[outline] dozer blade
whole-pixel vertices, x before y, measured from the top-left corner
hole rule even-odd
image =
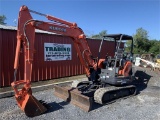
[[[85,111],[87,111],[87,112],[91,110],[92,109],[93,99],[90,97],[85,96],[81,94],[81,92],[74,88],[68,87],[63,87],[56,85],[53,87],[55,88],[54,95],[55,95],[60,98],[77,106]]]
[[[32,117],[37,116],[47,111],[47,108],[40,103],[33,95],[27,94],[26,94],[23,99],[16,98],[18,104],[22,111],[25,111],[23,112],[27,115],[25,116]]]

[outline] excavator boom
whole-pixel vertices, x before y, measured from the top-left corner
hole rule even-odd
[[[46,105],[45,107],[42,102],[37,100],[32,94],[31,85],[31,81],[32,67],[34,51],[35,33],[35,29],[38,29],[46,31],[64,35],[73,38],[75,48],[76,48],[81,63],[84,67],[88,76],[90,75],[88,65],[92,66],[95,64],[93,58],[92,60],[92,55],[89,48],[84,34],[82,30],[78,27],[76,23],[72,23],[55,17],[50,15],[43,14],[29,9],[28,8],[27,6],[23,6],[20,8],[18,20],[17,38],[17,42],[15,58],[14,67],[15,71],[14,76],[14,80],[11,84],[12,87],[15,93],[15,97],[18,105],[21,109],[23,111],[24,111],[27,116],[32,117],[39,115],[47,111]],[[23,50],[24,54],[24,79],[22,80],[16,80],[16,76],[17,70],[19,67],[20,51]],[[30,13],[30,12],[46,17],[51,22],[46,22],[38,20],[33,19]],[[19,88],[20,86],[23,86],[19,89]]]
[[[23,112],[24,111],[27,116],[32,117],[39,115],[47,111],[47,106],[43,101],[39,101],[32,95],[31,84],[31,80],[33,57],[34,53],[35,29],[38,29],[59,34],[71,37],[73,41],[76,50],[79,57],[80,62],[84,67],[88,81],[84,81],[77,83],[74,82],[72,87],[67,86],[63,87],[55,85],[55,89],[54,94],[59,97],[66,101],[70,102],[86,111],[90,111],[92,108],[92,103],[96,102],[100,104],[104,104],[108,102],[113,101],[118,99],[136,94],[136,88],[134,85],[126,86],[132,82],[133,73],[132,70],[132,62],[131,62],[133,46],[133,40],[132,36],[127,35],[123,34],[112,34],[104,37],[112,37],[115,41],[115,57],[113,58],[106,57],[106,59],[100,59],[99,55],[100,55],[101,48],[104,38],[102,40],[100,46],[98,58],[93,58],[84,33],[81,28],[78,27],[76,23],[72,23],[49,15],[44,14],[28,9],[27,6],[21,6],[19,13],[17,35],[17,43],[15,59],[14,67],[15,71],[14,76],[14,80],[11,85],[15,93],[15,97],[19,106]],[[24,79],[16,81],[16,74],[19,67],[20,51],[23,50],[24,54]],[[129,59],[123,56],[123,50],[121,47],[122,39],[132,40],[131,51],[131,55]],[[45,17],[51,22],[47,22],[33,19],[30,13],[31,12]],[[123,86],[118,88],[114,86]],[[113,87],[106,87],[110,85]],[[18,88],[22,86],[20,90]]]

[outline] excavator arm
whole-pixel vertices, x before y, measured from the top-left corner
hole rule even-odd
[[[17,38],[17,42],[15,59],[14,66],[15,71],[14,76],[14,82],[10,83],[15,93],[15,97],[17,101],[19,107],[24,111],[27,116],[32,117],[43,113],[47,110],[45,106],[38,101],[32,94],[31,86],[30,81],[31,83],[32,66],[34,51],[35,31],[35,29],[38,29],[63,35],[73,38],[74,45],[78,54],[81,63],[84,67],[87,75],[89,78],[90,74],[90,66],[95,66],[96,62],[92,59],[92,55],[87,43],[86,38],[82,30],[78,27],[76,23],[67,22],[67,21],[48,15],[36,12],[37,11],[29,10],[27,6],[23,6],[20,8],[18,21]],[[16,75],[19,65],[20,53],[22,49],[24,53],[24,78],[25,79],[16,81]],[[30,12],[41,15],[47,18],[50,22],[46,22],[38,20],[34,20],[31,15]],[[20,90],[18,89],[21,84],[22,88]]]
[[[93,59],[92,55],[85,36],[83,31],[78,27],[76,23],[72,23],[49,15],[43,14],[29,9],[25,6],[21,6],[19,13],[17,35],[17,43],[15,59],[14,67],[15,71],[14,76],[14,82],[10,83],[15,93],[15,97],[19,107],[24,111],[27,116],[31,117],[39,115],[47,111],[47,106],[41,101],[39,101],[32,95],[31,84],[32,65],[34,52],[35,29],[38,29],[71,37],[78,55],[81,63],[84,67],[89,81],[76,82],[72,87],[67,86],[63,87],[56,85],[54,87],[55,90],[53,94],[69,102],[70,102],[86,111],[90,111],[92,108],[92,103],[95,102],[102,104],[108,103],[116,100],[122,98],[126,98],[136,94],[136,88],[134,85],[130,85],[132,81],[132,64],[130,60],[125,62],[124,66],[121,65],[119,61],[123,59],[118,58],[118,54],[120,49],[120,44],[122,41],[122,39],[132,39],[132,44],[133,42],[132,37],[127,35],[121,34],[116,34],[104,36],[105,37],[110,37],[115,39],[115,45],[118,44],[115,50],[116,50],[115,54],[115,58],[111,58],[107,57],[106,59],[99,59],[100,55],[101,47],[104,39],[103,37],[102,41],[100,45],[99,54],[97,60]],[[16,81],[16,75],[19,65],[20,53],[22,49],[24,53],[24,79]],[[46,17],[50,21],[48,22],[33,19],[30,12]],[[131,48],[131,54],[132,52],[133,44]],[[21,87],[21,89],[17,88]],[[116,42],[118,40],[120,41]]]
[[[16,69],[18,68],[18,64],[20,51],[20,47],[22,43],[26,48],[24,48],[26,54],[25,55],[26,58],[25,58],[28,62],[29,64],[32,60],[33,61],[34,48],[35,30],[35,29],[39,29],[42,30],[59,34],[67,36],[72,37],[74,42],[74,45],[76,49],[80,59],[80,61],[85,67],[85,69],[88,76],[89,74],[89,66],[94,66],[94,60],[92,59],[92,55],[84,34],[82,30],[82,29],[78,28],[76,23],[71,23],[52,16],[36,12],[32,10],[29,10],[26,6],[22,6],[19,13],[18,25],[17,36],[17,44],[15,61],[14,68]],[[33,13],[39,14],[44,16],[49,20],[53,22],[46,22],[38,20],[35,20],[31,17],[30,12],[35,12]]]

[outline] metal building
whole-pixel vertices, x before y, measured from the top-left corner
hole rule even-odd
[[[47,80],[51,79],[64,77],[69,76],[73,76],[83,74],[85,74],[83,67],[80,63],[75,49],[72,40],[72,38],[47,32],[39,30],[36,30],[35,45],[35,50],[33,66],[32,78],[32,82],[36,81]],[[10,86],[11,82],[13,81],[14,67],[14,61],[16,45],[17,40],[16,39],[16,30],[17,28],[12,26],[8,26],[0,25],[0,87]],[[45,61],[44,58],[44,43],[50,43],[67,44],[71,44],[71,48],[72,58],[71,60],[55,61]],[[101,58],[105,58],[105,56],[107,53],[111,56],[115,55],[114,54],[114,43],[111,41],[104,41],[102,48]],[[88,38],[87,40],[93,56],[97,57],[100,43],[102,41],[94,39],[90,39]],[[23,54],[22,52],[21,57],[19,62],[20,64],[19,69],[17,75],[17,80],[19,80],[23,79]]]

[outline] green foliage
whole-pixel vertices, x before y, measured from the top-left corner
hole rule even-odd
[[[131,50],[131,45],[132,41],[130,40],[128,40],[125,44],[125,50],[126,52],[130,52],[131,51],[130,48]]]
[[[152,53],[156,55],[159,54],[160,54],[160,41],[155,40],[151,40],[150,42],[151,46],[149,50],[151,54]]]
[[[4,15],[0,15],[0,24],[5,25],[6,23],[5,24],[6,16]]]
[[[134,48],[134,52],[139,52],[136,54],[140,53],[138,54],[147,53],[149,52],[149,50],[148,48],[150,48],[150,43],[148,39],[148,32],[142,28],[138,28],[136,31],[136,33],[137,34],[133,35],[134,41],[134,46],[135,44]]]
[[[134,42],[134,53],[137,54],[152,53],[155,55],[159,53],[160,53],[160,41],[156,40],[149,40],[148,36],[148,32],[144,29],[143,28],[139,28],[136,30],[136,34],[134,36],[133,34]],[[131,41],[127,41],[126,46],[129,46],[131,43]],[[127,48],[126,51],[129,51],[129,48]]]
[[[101,30],[103,31],[99,32],[99,34],[92,35],[91,38],[100,39],[104,36],[107,35],[107,31],[105,30]]]

